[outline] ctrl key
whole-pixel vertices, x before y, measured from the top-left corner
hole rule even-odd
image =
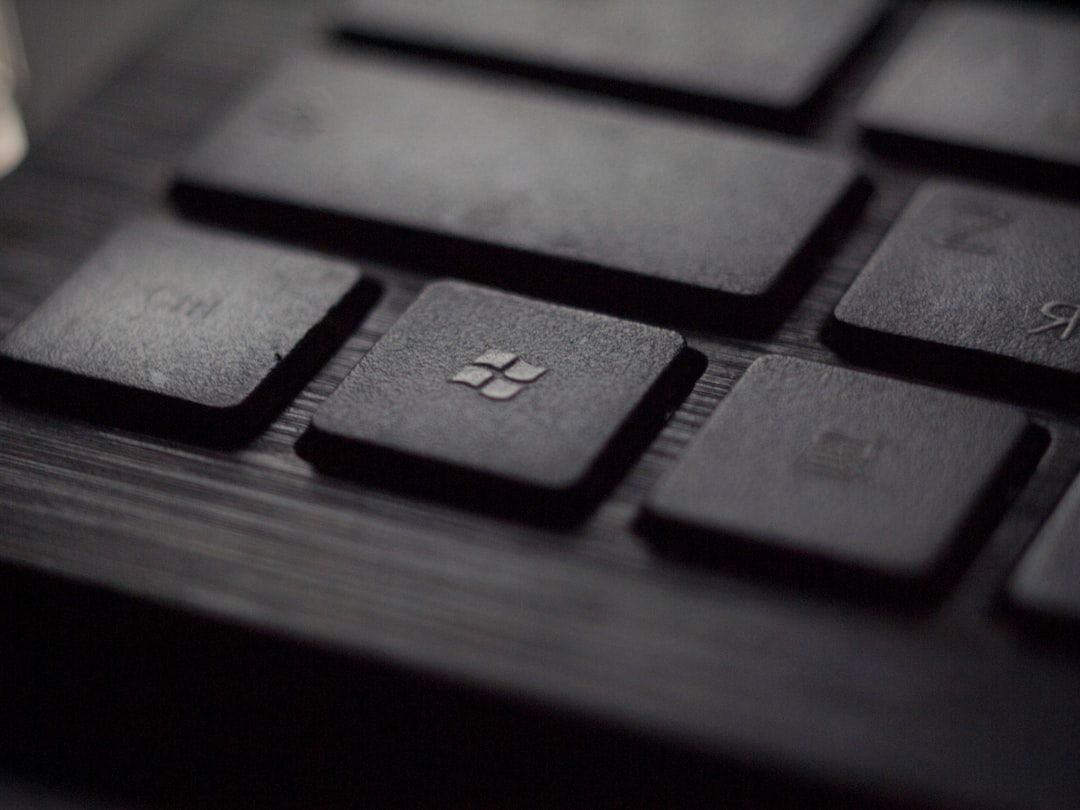
[[[1045,446],[1045,436],[1013,407],[855,371],[790,358],[766,357],[755,362],[697,435],[690,447],[647,500],[642,525],[665,549],[748,564],[765,560],[768,573],[783,573],[801,585],[823,578],[896,596],[938,583],[952,561],[986,532],[999,513],[1013,484],[1025,477]]]
[[[134,221],[115,232],[68,281],[0,341],[0,393],[95,421],[211,444],[232,445],[253,437],[353,329],[370,292],[356,267],[320,256],[154,218]]]

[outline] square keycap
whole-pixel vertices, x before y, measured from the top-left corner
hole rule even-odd
[[[482,501],[486,492],[515,490],[515,497],[580,494],[592,482],[607,458],[629,441],[627,432],[656,421],[685,393],[684,340],[671,331],[456,282],[432,283],[364,358],[314,416],[309,440],[314,461],[342,473],[373,474],[376,480],[408,478],[436,489],[476,484],[473,494]]]
[[[768,357],[757,360],[721,404],[646,502],[646,526],[663,534],[704,536],[700,543],[730,544],[825,563],[837,570],[859,570],[897,583],[931,577],[960,541],[971,540],[971,516],[995,494],[1027,444],[1030,426],[1024,414],[1011,407],[891,379],[792,358]]]
[[[985,155],[1018,158],[1067,171],[1074,179],[1080,166],[1080,17],[1071,11],[1046,12],[1013,4],[944,4],[928,10],[868,93],[859,113],[861,124],[871,131],[973,151]]]
[[[1059,376],[1080,374],[1080,291],[1075,280],[1080,262],[1080,207],[967,185],[932,182],[921,188],[834,311],[839,335],[849,334],[851,347],[870,356],[878,343],[882,359],[900,354],[884,342],[905,341],[916,364],[921,348],[965,354],[968,363],[950,363],[957,375],[1007,360],[1015,381],[1025,372],[1052,372]],[[1038,385],[1027,392],[1038,394]]]
[[[161,220],[145,219],[123,226],[64,284],[0,342],[0,381],[6,393],[95,419],[199,439],[227,441],[245,436],[300,383],[354,325],[361,294],[360,270],[340,261]]]
[[[1072,484],[1021,560],[1009,583],[1009,595],[1015,605],[1040,617],[1080,623],[1080,477]]]

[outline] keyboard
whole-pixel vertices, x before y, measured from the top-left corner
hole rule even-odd
[[[0,800],[63,807],[337,807],[365,805],[1064,808],[1080,806],[1080,289],[1080,16],[1067,4],[770,1],[347,0],[335,4],[191,3],[55,127],[0,186],[0,621]]]

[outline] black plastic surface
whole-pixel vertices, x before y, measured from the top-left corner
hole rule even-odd
[[[671,529],[685,543],[689,532],[711,532],[722,556],[723,544],[748,541],[894,580],[923,580],[936,573],[959,541],[970,542],[971,518],[1020,449],[1030,428],[1026,417],[1017,409],[904,382],[792,358],[768,357],[756,360],[645,503],[649,523]]]
[[[1023,389],[1030,399],[1069,399],[1075,395],[1080,364],[1080,307],[1075,274],[1080,260],[1080,207],[971,185],[932,181],[920,189],[835,309],[839,347],[870,363],[895,364],[906,359],[908,370],[933,374],[955,383],[970,377],[1005,377],[1007,386]]]
[[[548,519],[566,518],[576,498],[601,473],[602,461],[616,456],[612,442],[627,441],[626,433],[644,422],[658,428],[660,418],[687,393],[690,376],[675,373],[686,342],[675,332],[460,283],[444,282],[429,286],[315,414],[312,424],[315,460],[344,473],[369,471],[374,482],[386,481],[396,467],[401,475],[424,479],[410,483],[452,490],[463,500],[522,510],[529,494],[551,497]]]
[[[777,140],[746,137],[717,127],[663,120],[635,111],[428,71],[389,60],[324,54],[293,61],[246,100],[198,146],[179,170],[182,197],[199,207],[198,190],[225,193],[226,199],[201,200],[213,212],[270,202],[313,212],[338,231],[374,223],[455,240],[427,257],[437,272],[485,270],[501,286],[527,272],[542,280],[552,272],[551,266],[517,260],[520,255],[570,263],[579,275],[596,274],[594,287],[611,308],[627,294],[622,285],[646,278],[675,300],[668,317],[712,294],[749,298],[768,293],[857,181],[849,160]],[[466,245],[494,246],[518,255],[467,254],[455,261],[454,251]],[[370,244],[386,240],[386,233],[371,230]]]
[[[1075,192],[1080,182],[1080,16],[1066,4],[1050,12],[1018,5],[949,3],[930,8],[883,71],[862,103],[858,118],[871,132],[900,137],[899,150],[910,154],[917,141],[962,151],[945,153],[943,157],[998,159],[999,168],[1018,170],[1046,169]],[[1027,163],[1020,168],[1008,158],[1019,158]]]
[[[89,418],[215,441],[231,442],[260,428],[269,410],[284,403],[340,342],[357,320],[361,271],[347,263],[161,220],[136,221],[115,233],[74,276],[0,342],[0,384],[6,393]]]
[[[482,61],[501,67],[533,70],[577,83],[590,79],[641,91],[658,90],[649,98],[675,104],[685,96],[734,102],[793,113],[805,105],[882,12],[877,0],[814,0],[796,3],[780,0],[670,0],[663,3],[605,0],[577,3],[540,3],[529,0],[411,0],[355,0],[341,4],[338,18],[343,29],[363,43],[377,43]]]
[[[865,147],[853,116],[854,106],[922,5],[896,2],[878,40],[838,74],[805,135],[808,144],[849,156],[872,178],[876,194],[807,269],[810,282],[796,305],[765,335],[733,337],[726,317],[675,326],[709,362],[687,399],[584,521],[554,528],[320,472],[294,449],[318,407],[413,301],[430,275],[374,255],[384,242],[360,237],[354,221],[311,214],[306,232],[295,207],[262,233],[273,242],[313,241],[360,267],[383,291],[377,307],[263,432],[241,447],[225,450],[99,425],[0,399],[0,778],[54,787],[79,808],[332,808],[361,806],[863,808],[1074,808],[1080,805],[1080,663],[1076,646],[1053,630],[1036,641],[1000,602],[1013,567],[1074,478],[1080,458],[1080,416],[1073,407],[1027,402],[994,381],[989,396],[1016,404],[1052,438],[1035,471],[935,602],[913,612],[817,588],[799,558],[799,577],[778,583],[779,564],[759,573],[672,561],[634,531],[641,503],[755,357],[775,353],[847,365],[820,338],[822,325],[931,166],[915,156],[900,162]],[[168,210],[165,187],[182,156],[289,50],[333,48],[326,31],[309,28],[299,3],[214,1],[180,29],[134,58],[0,184],[0,329],[7,332],[59,287],[100,239],[131,213]],[[469,266],[453,251],[429,256],[440,275]],[[1030,173],[999,174],[998,183],[1031,189]],[[234,209],[206,205],[199,215],[222,222]],[[523,85],[501,73],[490,80],[512,92]],[[517,261],[482,269],[509,279]],[[558,264],[536,256],[529,270]]]
[[[1010,583],[1009,595],[1016,604],[1043,617],[1070,621],[1076,626],[1080,619],[1080,478],[1070,488],[1023,558]]]

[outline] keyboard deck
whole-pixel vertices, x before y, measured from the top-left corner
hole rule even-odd
[[[542,33],[532,44],[509,41],[502,25],[423,25],[388,3],[345,3],[337,17],[273,2],[204,4],[132,60],[0,183],[0,493],[1,773],[74,794],[80,807],[428,804],[1063,807],[1080,806],[1080,547],[1075,536],[1080,427],[1076,402],[1077,128],[1077,15],[1067,6],[922,14],[924,4],[837,3],[844,37],[787,50],[791,64],[730,62],[745,82],[709,84],[612,51],[591,63],[536,3],[506,3]],[[917,57],[921,46],[942,64],[968,56],[1037,107],[1035,129],[975,114],[930,127],[925,109],[969,92],[960,78],[934,99]],[[144,379],[138,363],[173,364],[204,327],[253,373],[223,405],[184,369]],[[174,282],[152,239],[229,252],[229,284]],[[254,266],[264,249],[298,263],[311,280],[293,288],[276,263],[270,288]],[[256,314],[235,302],[247,287],[268,302]],[[955,54],[936,44],[948,24],[961,32]],[[220,405],[211,431],[186,428]]]

